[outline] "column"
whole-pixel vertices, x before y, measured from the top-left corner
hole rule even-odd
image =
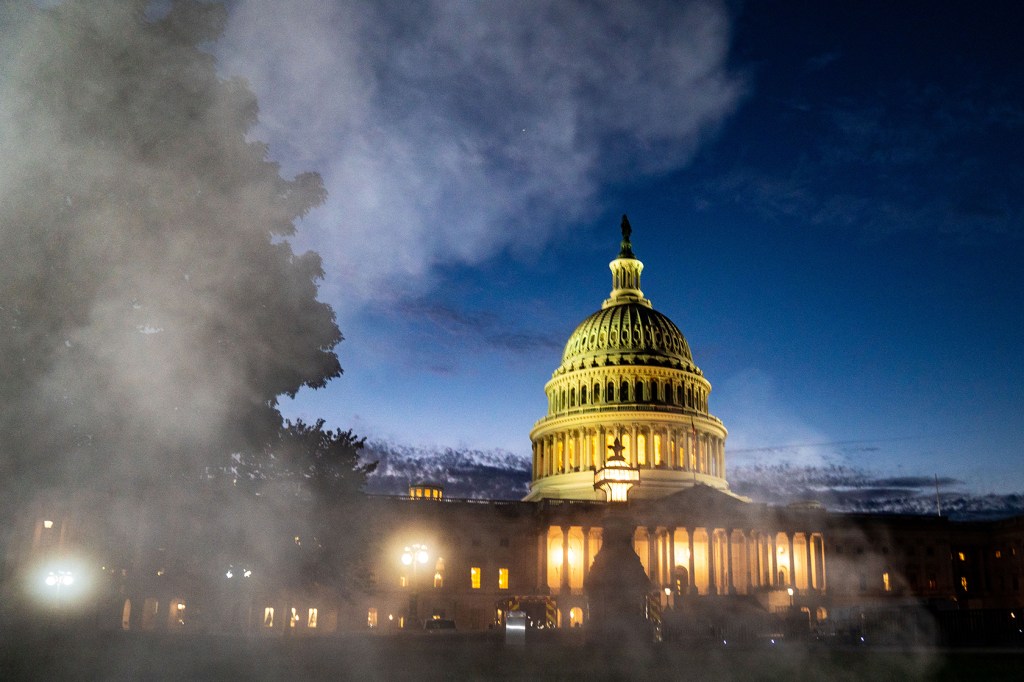
[[[815,587],[813,583],[812,552],[811,550],[812,536],[810,532],[805,532],[805,557],[806,589],[809,591]]]
[[[695,564],[694,537],[695,527],[690,527],[687,532],[689,556],[688,568],[689,574],[689,584],[688,591],[693,594],[697,594],[698,590],[696,586],[695,575]]]
[[[590,553],[589,540],[590,542],[590,527],[586,526],[582,526],[583,538],[583,544],[582,573],[584,585],[589,572],[590,561],[589,557]]]
[[[795,574],[794,547],[794,539],[795,533],[789,532],[791,533],[786,533],[788,544],[788,563],[787,580],[789,586],[796,587]]]
[[[595,467],[598,469],[603,468],[607,455],[607,445],[606,430],[604,426],[599,426],[598,443],[598,447],[595,459]]]
[[[657,527],[646,527],[648,543],[648,559],[649,577],[653,586],[657,588],[659,575],[657,556]]]
[[[777,538],[777,532],[772,530],[770,537],[770,544],[769,548],[770,552],[770,580],[769,585],[779,587],[778,581]]]
[[[827,579],[824,536],[819,534],[820,558],[820,566],[821,570],[820,589],[824,592],[827,588]]]
[[[707,546],[708,568],[709,581],[708,594],[718,594],[717,576],[715,574],[716,564],[714,554],[715,542],[714,544],[715,529],[709,528],[707,532]]]
[[[671,586],[674,592],[675,586],[675,546],[674,542],[675,530],[674,526],[667,529],[668,536],[667,543],[667,561],[668,567],[667,584]]]
[[[645,457],[646,465],[649,469],[654,467],[653,449],[654,445],[654,438],[653,427],[646,428],[645,447]]]
[[[562,533],[562,568],[559,582],[561,591],[568,593],[569,579],[569,528],[561,525],[560,529]]]
[[[536,588],[540,594],[548,594],[547,582],[548,578],[548,567],[547,563],[548,551],[548,532],[546,528],[538,537],[538,566]]]
[[[733,554],[732,539],[733,529],[730,528],[726,530],[726,550],[727,554],[725,563],[727,572],[727,581],[726,588],[729,595],[736,593],[735,585],[733,567]]]
[[[629,429],[630,447],[630,467],[638,467],[637,437],[637,424],[632,424]]]

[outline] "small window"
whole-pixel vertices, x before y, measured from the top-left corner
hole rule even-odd
[[[318,614],[318,608],[309,608],[308,610],[307,627],[313,629],[317,628]]]
[[[962,590],[966,592],[968,588],[967,578],[966,576],[962,576],[960,581]]]
[[[998,559],[1002,557],[1002,553],[1001,550],[995,550],[995,558]]]
[[[498,573],[498,588],[504,590],[508,589],[508,573],[509,573],[507,568],[499,568]]]
[[[264,611],[263,626],[268,628],[272,628],[274,624],[274,607],[266,607]]]
[[[890,579],[890,575],[889,572],[884,572],[882,575],[883,589],[887,592],[891,591],[892,587]]]
[[[439,588],[443,587],[443,576],[440,571],[436,571],[434,575],[433,584],[435,588]]]
[[[378,624],[378,614],[377,609],[372,607],[368,609],[367,620],[367,628],[376,628]]]
[[[965,561],[965,556],[964,552],[958,552],[958,559],[961,561]]]
[[[481,569],[478,567],[472,567],[470,571],[471,576],[471,585],[472,589],[479,589],[481,586]]]

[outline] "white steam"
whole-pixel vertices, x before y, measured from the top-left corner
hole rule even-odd
[[[684,166],[702,140],[736,106],[743,86],[726,68],[730,21],[719,3],[504,2],[354,3],[300,0],[273,5],[243,0],[233,8],[226,37],[216,46],[221,72],[248,78],[261,103],[259,136],[288,172],[313,167],[322,173],[329,193],[328,205],[305,220],[304,243],[324,255],[329,300],[360,304],[375,295],[401,294],[427,282],[438,264],[475,264],[505,249],[535,249],[553,234],[598,210],[595,194],[602,185]]]

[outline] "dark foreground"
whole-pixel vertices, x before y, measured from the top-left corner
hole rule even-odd
[[[61,632],[14,633],[7,631],[0,643],[0,680],[464,680],[483,679],[604,680],[608,679],[825,680],[982,680],[1020,679],[1024,666],[1024,650],[968,650],[919,648],[906,650],[842,647],[792,643],[739,648],[727,646],[683,647],[670,644],[647,647],[590,647],[580,637],[536,638],[523,648],[506,648],[495,635],[385,636],[361,635],[297,639],[107,633],[71,636]]]

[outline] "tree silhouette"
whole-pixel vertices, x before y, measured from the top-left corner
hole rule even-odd
[[[257,118],[256,99],[242,81],[219,77],[207,46],[222,33],[225,8],[203,2],[176,0],[163,15],[151,16],[149,0],[69,0],[46,10],[29,1],[4,4],[0,17],[0,251],[0,496],[10,509],[21,508],[40,493],[96,495],[122,503],[107,511],[122,517],[140,508],[164,510],[184,504],[183,493],[209,469],[228,465],[231,454],[263,447],[282,429],[278,397],[321,386],[342,372],[334,349],[342,338],[330,307],[316,298],[322,263],[316,253],[295,254],[289,242],[297,220],[326,198],[320,177],[310,172],[285,180],[263,144],[248,137]]]

